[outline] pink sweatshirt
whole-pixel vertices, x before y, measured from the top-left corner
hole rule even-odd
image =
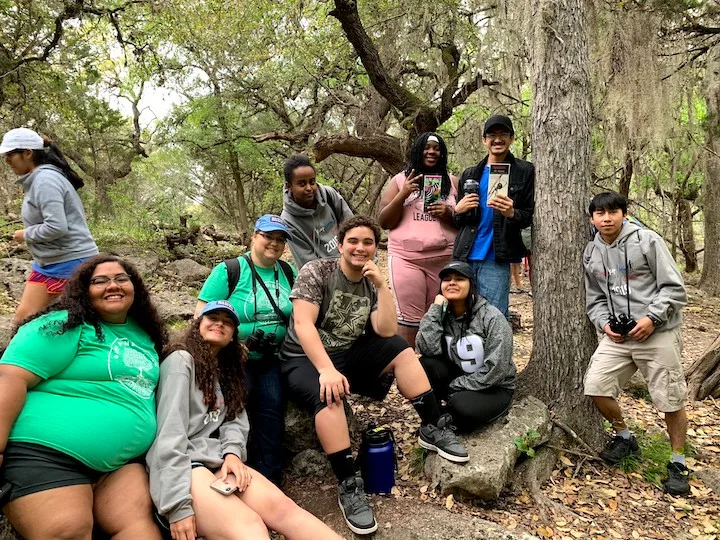
[[[423,198],[418,192],[409,196],[404,203],[402,216],[397,226],[389,231],[388,253],[407,259],[422,259],[447,255],[452,255],[454,242],[458,231],[452,224],[442,221],[428,213],[423,211]],[[457,191],[455,185],[451,183],[451,188],[448,198],[444,202],[454,209],[456,203]],[[404,171],[391,178],[401,189],[406,179]]]

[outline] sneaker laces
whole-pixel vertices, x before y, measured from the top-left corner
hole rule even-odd
[[[347,491],[346,494],[348,497],[349,506],[348,504],[349,509],[353,511],[361,509],[362,507],[369,506],[366,495],[364,491],[359,485],[355,484],[353,491]]]

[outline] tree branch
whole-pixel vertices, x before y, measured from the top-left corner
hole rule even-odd
[[[313,148],[316,161],[319,163],[334,153],[338,153],[350,156],[375,159],[389,174],[394,175],[403,169],[405,162],[400,141],[396,138],[385,134],[375,134],[365,138],[360,138],[347,135],[340,135],[321,137],[316,141]]]

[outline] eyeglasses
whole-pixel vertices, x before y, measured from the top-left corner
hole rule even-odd
[[[486,139],[495,139],[508,140],[512,138],[512,134],[506,132],[502,132],[500,133],[488,133],[483,137]]]
[[[259,234],[269,242],[275,242],[279,244],[285,244],[287,240],[287,239],[284,235],[280,236],[273,235],[266,233],[262,231],[257,231],[258,233]]]
[[[90,284],[96,286],[107,286],[110,282],[114,282],[117,285],[121,286],[128,283],[132,280],[129,275],[122,273],[124,274],[119,274],[113,277],[103,276],[97,276],[90,279]]]

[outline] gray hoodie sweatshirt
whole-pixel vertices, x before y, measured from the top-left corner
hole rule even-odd
[[[221,467],[226,454],[236,454],[243,462],[247,458],[246,445],[249,428],[247,413],[243,410],[235,419],[227,419],[225,405],[218,386],[217,408],[210,412],[204,401],[203,393],[196,383],[193,357],[186,351],[172,352],[162,363],[157,396],[157,419],[158,425],[156,438],[146,456],[149,473],[151,497],[160,514],[167,517],[171,523],[194,515],[191,493],[191,470],[193,461],[212,469]]]
[[[512,359],[513,347],[513,339],[511,327],[503,315],[483,297],[479,297],[475,303],[470,319],[466,316],[457,317],[442,306],[433,303],[422,319],[416,339],[416,349],[423,356],[442,357],[458,365],[466,374],[455,378],[450,384],[450,391],[470,390],[477,391],[493,387],[500,387],[515,390],[516,368]]]
[[[292,236],[290,243],[290,248],[298,270],[309,261],[321,258],[339,258],[337,235],[339,223],[353,215],[347,203],[335,189],[318,183],[316,195],[317,206],[313,209],[308,209],[297,205],[286,186],[284,192],[284,205],[281,217],[287,224]]]
[[[629,313],[636,321],[650,314],[664,323],[655,331],[666,331],[676,327],[682,323],[681,309],[688,302],[683,279],[662,238],[655,232],[626,221],[615,241],[608,246],[598,232],[587,246],[583,255],[585,278],[587,314],[593,325],[602,333],[612,313],[628,315],[628,291],[629,295]]]
[[[98,253],[98,249],[89,230],[85,217],[83,205],[78,193],[57,167],[50,165],[40,165],[31,172],[18,178],[25,194],[21,210],[21,215],[25,228],[25,240],[32,257],[38,265],[43,266],[94,256]]]

